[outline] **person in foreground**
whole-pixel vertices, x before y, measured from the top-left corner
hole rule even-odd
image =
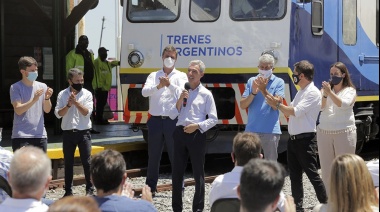
[[[172,195],[172,206],[174,212],[182,211],[183,207],[182,202],[182,183],[189,155],[191,161],[193,174],[195,182],[195,191],[192,208],[193,211],[203,211],[204,207],[205,184],[204,167],[206,148],[206,131],[216,125],[218,120],[215,102],[211,91],[206,88],[201,84],[200,79],[204,76],[205,66],[201,60],[194,60],[189,63],[187,76],[189,81],[190,90],[183,90],[174,108],[172,107],[170,116],[176,116],[179,111],[178,120],[175,130],[173,134],[174,144],[174,156],[172,172],[172,182],[173,186]]]
[[[92,197],[86,196],[67,196],[56,201],[56,202],[49,206],[48,212],[101,212],[96,202]]]
[[[316,127],[316,123],[321,104],[321,97],[319,89],[313,84],[314,70],[314,65],[308,61],[303,60],[294,64],[293,78],[294,84],[300,86],[300,89],[289,106],[282,104],[281,98],[268,94],[266,98],[267,103],[281,111],[285,116],[289,117],[288,127],[289,137],[287,145],[287,162],[289,169],[289,173],[291,184],[292,195],[294,198],[297,209],[297,211],[304,211],[303,206],[303,182],[302,175],[304,171],[314,188],[318,199],[320,203],[327,203],[327,196],[324,184],[318,172],[317,151],[317,143],[315,137]]]
[[[217,199],[228,198],[238,198],[237,193],[237,188],[240,182],[240,178],[242,170],[244,165],[248,163],[250,159],[257,158],[262,158],[261,149],[262,151],[259,135],[247,132],[243,133],[239,133],[234,137],[233,144],[233,151],[231,154],[232,160],[235,165],[234,169],[230,172],[219,176],[213,181],[209,195],[209,203],[211,207]],[[277,206],[280,211],[284,211],[285,195],[280,191],[280,198],[278,202]]]
[[[127,167],[123,157],[120,152],[109,149],[101,152],[93,156],[91,160],[91,168],[90,166],[91,179],[95,186],[98,194],[94,197],[98,204],[102,212],[144,212],[157,211],[152,204],[152,194],[149,186],[145,186],[142,191],[142,200],[136,200],[132,199],[134,195],[130,184],[126,183],[127,178],[127,174],[125,171]]]
[[[318,204],[313,210],[313,212],[323,212],[327,211],[338,212],[346,212],[350,211],[355,212],[370,212],[379,211],[379,203],[371,176],[364,161],[360,156],[352,154],[342,154],[335,158],[332,164],[330,179],[330,190],[328,204]]]
[[[12,188],[12,197],[7,198],[0,206],[0,211],[4,211],[9,212],[13,211],[43,212],[48,210],[48,206],[41,202],[41,200],[47,189],[52,178],[51,173],[51,161],[45,153],[39,148],[32,146],[26,146],[16,151],[11,161],[10,168],[8,174],[9,183]]]
[[[241,201],[240,212],[272,212],[276,210],[280,197],[280,193],[282,188],[284,184],[286,174],[284,168],[278,163],[274,161],[263,159],[259,159],[255,158],[250,160],[244,167],[241,176],[240,180],[240,184],[237,189],[238,195]],[[295,206],[293,201],[292,203],[292,198],[287,198],[286,203],[286,211],[288,212],[295,211]]]

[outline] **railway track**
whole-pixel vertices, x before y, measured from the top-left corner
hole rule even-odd
[[[140,169],[134,169],[126,170],[128,178],[133,178],[146,176],[147,169],[146,168],[142,168]],[[64,179],[55,179],[57,180],[52,180],[49,185],[49,189],[64,188]],[[76,186],[81,185],[86,183],[85,178],[84,176],[78,176],[73,178],[73,185]],[[169,191],[172,190],[172,184],[160,184],[162,185],[157,185],[157,192]],[[216,176],[209,176],[205,177],[205,183],[212,183],[214,180],[218,175],[214,175]],[[195,180],[185,180],[184,183],[185,187],[195,185]],[[139,196],[142,192],[142,187],[138,188],[134,188],[135,196]],[[164,165],[160,167],[161,172],[162,171],[169,171],[170,169],[170,165]]]

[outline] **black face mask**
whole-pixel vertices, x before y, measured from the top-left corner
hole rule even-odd
[[[343,77],[336,76],[332,76],[330,80],[330,83],[333,85],[338,85],[343,79]]]
[[[293,74],[292,77],[293,77],[293,81],[295,85],[298,85],[299,81],[300,81],[299,76],[300,75],[297,75]]]
[[[82,90],[83,86],[83,84],[79,83],[78,84],[72,83],[71,87],[77,91],[78,93]]]

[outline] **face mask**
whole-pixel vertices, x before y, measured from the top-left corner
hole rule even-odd
[[[343,77],[336,76],[332,76],[330,80],[330,83],[333,85],[338,85],[343,79]]]
[[[79,93],[83,87],[83,83],[82,85],[81,83],[75,84],[74,83],[70,86],[77,91]]]
[[[292,75],[294,84],[297,85],[299,83],[300,79],[299,80],[299,75],[296,75],[294,74]]]
[[[38,76],[38,72],[36,71],[34,72],[29,72],[27,79],[30,81],[32,81],[32,82],[36,80]]]
[[[164,60],[164,65],[166,68],[170,68],[174,66],[175,60],[174,60],[170,57],[166,58]]]
[[[259,69],[259,73],[265,78],[268,78],[272,75],[273,71],[272,69],[267,70],[263,70]]]

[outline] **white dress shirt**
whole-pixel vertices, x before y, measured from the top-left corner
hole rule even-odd
[[[218,120],[217,116],[217,112],[215,102],[211,91],[206,88],[200,83],[199,86],[193,90],[191,88],[189,91],[189,97],[187,100],[187,106],[180,109],[176,126],[187,126],[194,123],[199,125],[200,129],[199,129],[202,134],[217,124]],[[172,118],[178,111],[175,106],[171,111],[174,111],[170,115]],[[208,115],[208,119],[206,119],[206,115]]]
[[[63,90],[59,93],[57,98],[57,102],[54,113],[58,119],[62,118],[62,122],[61,126],[62,130],[70,130],[74,129],[81,130],[86,130],[92,128],[92,124],[90,119],[93,109],[93,98],[91,92],[90,92],[84,88],[79,92],[76,96],[77,101],[86,108],[89,110],[86,116],[83,116],[79,111],[75,105],[73,105],[69,108],[67,112],[63,117],[58,114],[58,111],[67,105],[69,98],[71,94],[70,87],[66,88],[68,89]]]
[[[48,206],[41,202],[42,201],[38,201],[35,199],[20,199],[8,198],[1,204],[0,205],[0,211],[13,212],[45,212],[48,210]]]
[[[168,75],[170,83],[170,86],[157,89],[157,86],[160,82],[159,78],[166,76],[162,69],[156,72],[152,72],[148,77],[142,90],[142,95],[145,97],[149,97],[149,113],[154,116],[169,116],[170,110],[176,103],[181,93],[184,88],[184,84],[188,81],[187,76],[185,73],[179,71],[174,68],[170,74]]]
[[[316,122],[321,105],[321,96],[320,92],[313,82],[310,82],[305,88],[298,91],[295,97],[291,103],[294,109],[295,116],[289,116],[288,131],[290,135],[297,135],[303,133],[316,132]]]
[[[240,183],[240,179],[243,168],[242,166],[235,166],[233,170],[230,172],[223,174],[225,175],[220,175],[213,181],[209,195],[209,203],[211,207],[212,205],[216,200],[224,198],[238,198],[237,191],[237,187]],[[285,196],[283,192],[281,190],[280,194],[280,198],[278,203],[277,206],[280,210],[280,211],[284,211]]]

